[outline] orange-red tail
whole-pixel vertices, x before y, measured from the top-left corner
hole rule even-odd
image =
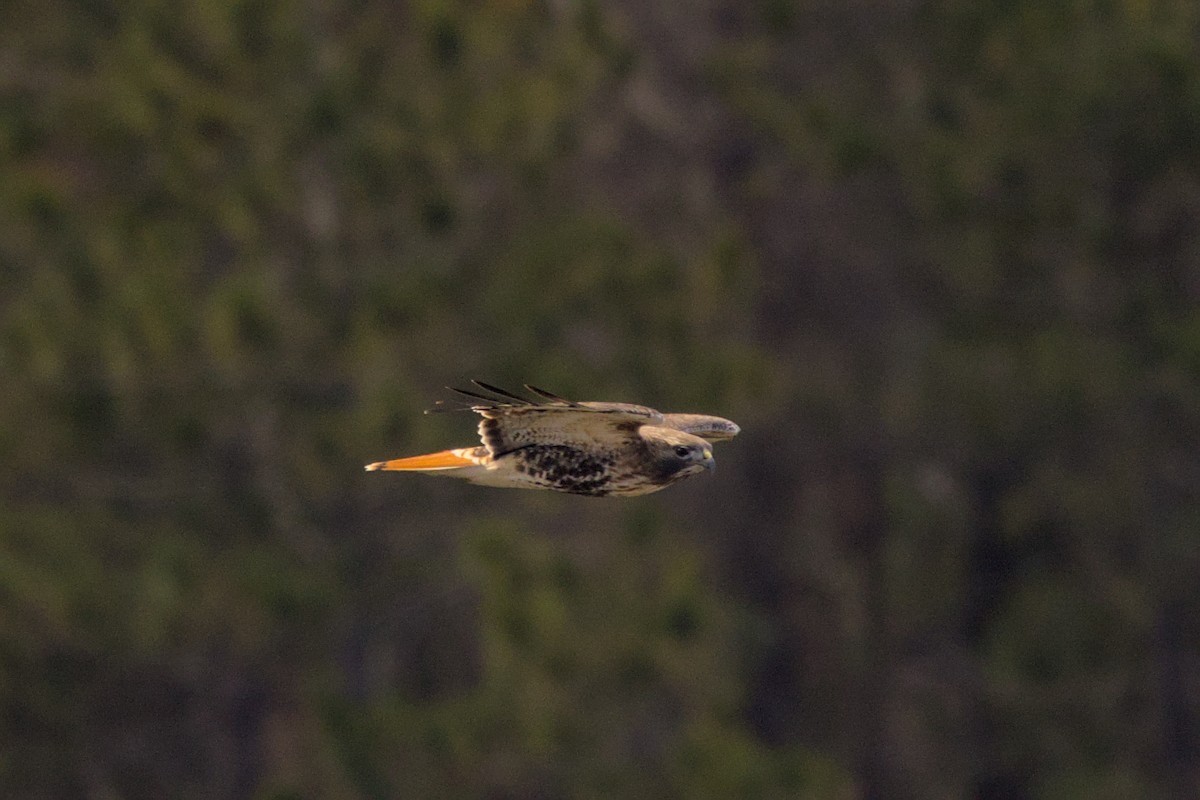
[[[478,461],[467,456],[473,448],[447,450],[435,453],[391,460],[378,462],[366,465],[365,469],[369,471],[384,470],[417,470],[421,471],[453,469],[478,465]]]

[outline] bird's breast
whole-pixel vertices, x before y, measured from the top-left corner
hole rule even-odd
[[[502,464],[522,478],[544,488],[576,494],[600,496],[610,494],[619,489],[619,471],[617,454],[606,451],[591,451],[560,444],[535,444],[512,451],[496,461],[498,465]]]

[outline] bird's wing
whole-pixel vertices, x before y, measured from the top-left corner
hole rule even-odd
[[[731,421],[720,417],[708,415],[685,413],[669,413],[663,415],[663,426],[686,432],[710,441],[718,441],[734,438],[740,431],[740,427]]]
[[[664,417],[661,413],[651,408],[634,404],[571,401],[532,386],[525,387],[540,399],[532,400],[475,380],[475,385],[489,394],[471,390],[453,389],[473,400],[468,407],[483,417],[479,425],[480,438],[494,459],[519,449],[537,445],[560,445],[582,450],[612,450],[626,446],[637,436],[637,430],[643,425],[662,425]]]

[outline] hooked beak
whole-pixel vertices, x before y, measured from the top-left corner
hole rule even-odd
[[[711,449],[707,448],[703,452],[704,459],[703,461],[703,465],[710,473],[716,470],[716,463],[713,457]]]

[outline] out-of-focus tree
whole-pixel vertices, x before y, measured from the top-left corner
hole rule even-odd
[[[80,3],[19,1],[0,37],[0,416],[0,789],[6,796],[223,797],[1070,797],[1191,796],[1197,788],[1196,486],[1200,396],[1196,375],[1200,96],[1195,12],[1188,3],[928,4],[541,2]],[[746,432],[719,452],[719,477],[627,503],[484,490],[435,480],[359,473],[363,461],[470,441],[470,415],[417,416],[439,384],[477,376],[502,384],[529,381],[584,399],[620,399],[730,415]]]

